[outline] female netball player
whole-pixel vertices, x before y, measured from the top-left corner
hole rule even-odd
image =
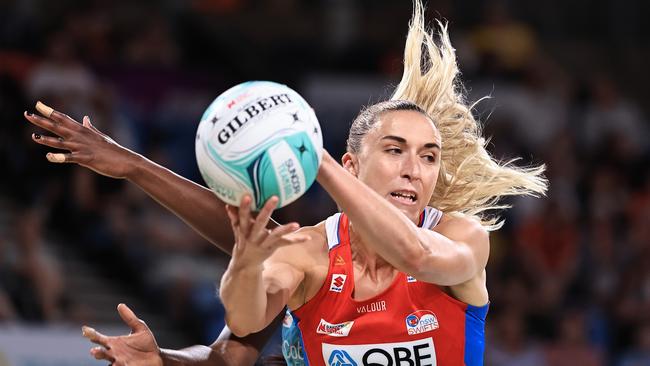
[[[477,125],[457,90],[455,80],[457,72],[454,53],[443,27],[440,48],[436,47],[430,35],[425,31],[420,3],[416,1],[416,12],[410,27],[406,47],[404,77],[392,98],[413,101],[424,108],[435,124],[440,139],[426,142],[444,144],[444,149],[436,157],[439,171],[437,183],[426,188],[434,190],[431,203],[437,210],[424,208],[422,223],[430,228],[438,220],[437,231],[451,230],[455,217],[461,217],[458,226],[471,228],[483,246],[487,246],[485,234],[470,218],[497,207],[497,197],[509,194],[542,193],[546,184],[540,177],[542,169],[517,169],[499,165],[490,159],[483,148],[484,142],[479,136]],[[186,180],[138,155],[123,148],[92,127],[88,118],[84,118],[83,127],[61,113],[42,108],[41,112],[49,119],[26,114],[29,121],[54,133],[62,138],[33,135],[35,142],[71,152],[48,154],[48,160],[58,163],[77,163],[108,176],[128,179],[136,184],[218,246],[229,253],[232,234],[225,231],[223,225],[215,225],[215,217],[225,217],[223,205],[209,190]],[[133,326],[141,323],[124,305],[117,309],[135,331],[131,336],[105,337],[90,329],[86,329],[87,337],[105,346],[91,350],[95,356],[116,363],[160,364],[162,355],[166,362],[174,360],[179,364],[252,364],[258,353],[247,353],[261,343],[258,339],[226,337],[210,347],[195,347],[177,353],[159,350],[146,326]],[[368,252],[376,251],[378,264],[368,262],[373,256],[361,254],[365,261],[356,263],[367,269],[356,276],[354,297],[362,299],[374,290],[363,287],[366,279],[383,282],[399,269],[421,277],[420,285],[426,282],[431,274],[411,271],[398,262],[390,269],[384,259],[396,260],[391,253],[367,243]],[[361,121],[351,130],[349,154],[344,160],[346,168],[365,182],[372,178],[362,146],[371,145],[361,141],[385,126],[385,121],[379,118],[372,124]],[[453,283],[474,269],[466,268],[452,270],[440,285],[441,293],[450,293],[449,301],[460,300],[482,306],[487,300],[485,290],[474,291],[484,279],[481,274],[462,284]],[[451,235],[448,243],[469,248],[458,253],[459,258],[475,257],[473,264],[478,273],[484,260],[479,244],[464,243]],[[402,325],[411,324],[415,334],[435,325],[431,314],[414,312]],[[412,192],[398,190],[390,194],[390,200],[413,200]],[[285,356],[304,357],[301,345],[292,344],[286,348]],[[380,302],[358,308],[359,312],[374,313],[388,305]],[[428,69],[420,70],[422,43],[428,47]],[[351,230],[353,243],[357,235],[364,235],[363,222],[352,220],[354,227],[359,226],[361,231]],[[483,228],[498,228],[497,220],[482,218]],[[398,347],[393,350],[393,358],[406,357],[405,351]],[[321,331],[333,333],[337,326],[323,323]],[[341,266],[352,261],[336,256],[332,262]],[[427,356],[417,343],[409,352]],[[426,191],[421,194],[414,202],[419,207],[426,198]],[[343,207],[347,215],[358,215],[347,203]],[[234,219],[238,233],[246,220]],[[350,349],[332,353],[337,357],[345,357]],[[414,228],[402,221],[396,228],[408,227],[407,234]],[[335,193],[339,191],[324,179],[323,184]],[[340,215],[343,233],[348,219]],[[310,240],[323,233],[314,228]],[[407,283],[418,283],[416,276],[409,276]],[[334,288],[346,278],[333,281]],[[411,215],[410,208],[400,214]],[[293,240],[307,239],[295,235]],[[396,118],[397,127],[403,116]],[[240,215],[248,215],[243,207]],[[291,317],[284,322],[289,327]],[[241,327],[237,332],[249,332]],[[408,111],[420,116],[422,112]],[[440,328],[442,319],[436,317]],[[237,359],[239,350],[243,358]],[[385,179],[383,174],[375,179]],[[263,215],[257,221],[263,223]]]
[[[499,221],[482,219],[481,213],[494,208],[499,197],[510,194],[543,194],[547,184],[540,176],[542,168],[522,169],[498,164],[486,152],[475,121],[456,94],[453,83],[457,71],[452,49],[443,26],[442,46],[438,49],[424,30],[422,11],[418,8],[407,42],[405,75],[392,100],[374,105],[362,111],[352,124],[342,167],[325,152],[317,179],[343,211],[312,227],[287,235],[285,230],[270,231],[265,227],[278,199],[270,199],[255,220],[250,215],[251,197],[244,197],[239,208],[227,208],[236,239],[232,260],[222,279],[221,298],[226,309],[226,323],[239,337],[265,328],[286,305],[289,309],[283,323],[283,344],[289,344],[284,356],[289,365],[395,365],[400,364],[483,365],[484,324],[488,306],[485,272],[489,251],[488,230],[499,228]],[[428,69],[420,70],[422,39],[428,47]]]

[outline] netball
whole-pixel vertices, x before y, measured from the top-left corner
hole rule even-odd
[[[322,137],[319,124],[313,110],[299,94],[285,85],[264,81],[252,81],[235,86],[218,96],[204,113],[197,131],[196,144],[196,154],[198,167],[207,185],[225,202],[232,205],[238,205],[242,195],[248,193],[253,197],[254,207],[259,209],[271,195],[280,198],[278,206],[282,207],[298,199],[314,182],[322,156]]]

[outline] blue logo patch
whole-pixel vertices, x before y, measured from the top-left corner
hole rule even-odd
[[[328,361],[328,366],[358,366],[357,364],[347,352],[342,350],[334,350],[331,354]]]

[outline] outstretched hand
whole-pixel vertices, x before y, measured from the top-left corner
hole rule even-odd
[[[82,327],[82,335],[100,346],[92,348],[90,352],[93,357],[99,360],[105,360],[110,362],[114,366],[162,366],[163,362],[160,355],[160,351],[153,334],[145,323],[141,320],[124,304],[119,304],[117,308],[119,314],[123,321],[132,329],[130,335],[114,336],[106,336],[92,328],[85,326]]]
[[[278,204],[278,198],[274,196],[268,200],[254,219],[251,210],[252,198],[248,195],[243,195],[239,208],[227,204],[226,208],[235,237],[235,245],[233,249],[232,263],[236,263],[237,266],[261,265],[277,249],[283,246],[310,241],[310,236],[295,231],[299,229],[298,223],[291,223],[279,226],[272,229],[267,229],[271,214]]]
[[[84,117],[81,124],[70,117],[38,101],[36,108],[42,116],[25,112],[24,116],[29,122],[54,134],[56,136],[47,136],[37,133],[32,135],[33,141],[45,146],[68,151],[66,152],[49,152],[46,156],[49,161],[55,163],[75,163],[88,168],[100,174],[115,178],[125,178],[132,167],[134,160],[138,155],[118,144],[108,136],[93,126],[88,116]]]

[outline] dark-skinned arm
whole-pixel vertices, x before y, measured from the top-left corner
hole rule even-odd
[[[120,145],[92,125],[87,115],[81,124],[70,117],[39,102],[35,107],[43,116],[25,113],[25,118],[33,124],[50,132],[55,136],[48,136],[33,133],[32,138],[36,143],[64,151],[50,152],[46,156],[49,161],[55,163],[75,163],[90,169],[102,175],[114,178],[125,179],[135,184],[150,196],[181,219],[208,240],[227,253],[231,253],[234,239],[227,217],[224,204],[211,190],[178,175],[166,168]]]

